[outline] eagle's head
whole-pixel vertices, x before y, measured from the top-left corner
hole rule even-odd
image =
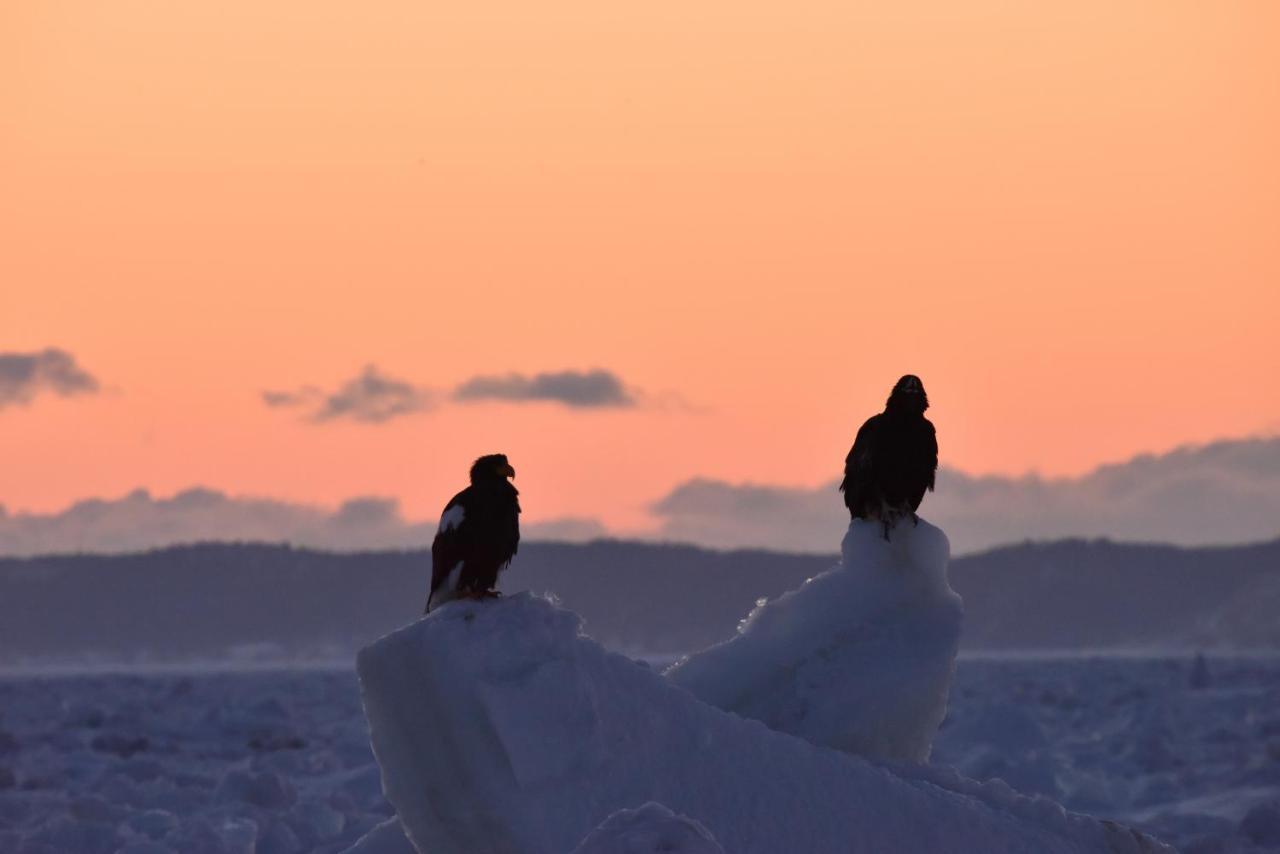
[[[510,464],[505,454],[491,454],[478,458],[473,464],[470,471],[470,480],[472,484],[490,482],[501,482],[515,477],[515,470]]]
[[[917,376],[908,374],[901,377],[895,385],[886,404],[886,411],[907,412],[921,414],[930,407],[922,381]]]

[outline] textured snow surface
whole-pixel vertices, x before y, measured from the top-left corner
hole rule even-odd
[[[103,676],[56,679],[0,680],[0,851],[4,854],[114,854],[330,854],[347,847],[393,813],[383,797],[351,673],[273,673],[189,676]]]
[[[636,809],[617,811],[585,839],[571,854],[725,854],[705,827],[689,818],[676,815],[663,805],[651,802]]]
[[[1263,821],[1268,804],[1280,804],[1280,661],[1269,659],[1180,660],[1085,657],[1074,659],[961,660],[947,720],[938,736],[932,761],[979,779],[1001,778],[1019,791],[1053,798],[1076,810],[1102,815],[1141,827],[1188,852],[1280,852],[1280,835],[1271,843],[1257,842],[1264,835],[1249,832]],[[1253,824],[1245,822],[1256,808]]]
[[[308,670],[229,673],[0,677],[0,853],[9,854],[84,852],[228,852],[248,820],[256,825],[255,854],[336,854],[393,814],[383,797],[354,672]],[[948,714],[930,759],[976,779],[1004,778],[1016,791],[1045,794],[1076,810],[1138,826],[1192,854],[1241,852],[1280,854],[1274,831],[1280,798],[1280,660],[1208,658],[1208,687],[1192,687],[1193,659],[1183,658],[959,659]],[[294,806],[278,809],[216,799],[215,791],[230,771],[273,772],[299,797]],[[394,823],[400,846],[360,850],[366,854],[412,854],[412,848]]]
[[[873,758],[925,761],[946,709],[963,616],[960,599],[947,583],[948,542],[944,532],[925,521],[898,523],[887,540],[878,521],[853,520],[843,541],[841,564],[792,591],[753,610],[732,639],[682,660],[666,672],[669,679],[708,703],[818,744]]]
[[[423,854],[565,854],[616,811],[655,801],[706,826],[727,852],[754,854],[888,851],[1037,852],[1163,851],[1163,846],[1126,828],[1067,812],[1050,800],[1021,797],[1000,781],[980,785],[948,771],[904,764],[885,766],[821,747],[709,706],[640,663],[609,652],[581,633],[578,617],[536,597],[519,595],[489,602],[456,602],[365,648],[357,660],[364,702],[385,791],[413,844]]]

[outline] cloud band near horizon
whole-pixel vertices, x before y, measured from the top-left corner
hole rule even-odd
[[[954,554],[966,553],[1015,542],[1076,537],[1157,542],[1188,546],[1261,541],[1280,536],[1280,438],[1221,441],[1159,455],[1141,455],[1121,464],[1103,466],[1080,478],[975,476],[944,468],[939,471],[937,491],[927,494],[919,513],[948,532]],[[835,553],[849,518],[834,480],[816,489],[744,484],[694,478],[676,487],[651,507],[663,538],[725,548],[753,547]]]
[[[142,488],[116,499],[85,499],[55,513],[10,513],[0,504],[0,557],[77,552],[128,552],[196,542],[268,542],[345,552],[384,549],[418,549],[430,546],[436,527],[434,520],[412,521],[404,517],[397,499],[377,496],[354,497],[333,509],[279,499],[231,496],[217,490],[195,487],[166,498],[153,496]],[[565,517],[522,525],[525,540],[580,541],[604,536],[607,532],[598,521]]]
[[[980,477],[943,469],[936,492],[927,495],[921,514],[948,532],[955,555],[1015,542],[1081,537],[1168,543],[1187,546],[1252,542],[1280,538],[1280,438],[1222,441],[1157,456],[1143,455],[1074,479]],[[282,500],[238,498],[208,489],[191,489],[164,500],[139,491],[117,500],[86,500],[54,514],[8,513],[0,505],[0,555],[77,551],[121,551],[203,540],[283,541],[334,550],[422,547],[430,543],[435,521],[405,521],[394,498],[353,498],[334,511]],[[655,530],[615,532],[591,517],[550,520],[521,526],[529,539],[585,540],[611,536],[690,543],[711,548],[753,548],[835,554],[849,519],[834,482],[810,489],[692,479],[674,488],[650,508],[659,523]]]

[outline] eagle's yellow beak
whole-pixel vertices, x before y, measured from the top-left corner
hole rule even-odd
[[[505,477],[514,479],[516,475],[515,469],[509,463],[503,471]]]

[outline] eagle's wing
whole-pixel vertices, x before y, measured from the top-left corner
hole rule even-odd
[[[913,512],[919,509],[926,492],[934,489],[938,464],[938,448],[935,428],[928,419],[921,418],[916,432],[918,437],[911,450],[912,458],[910,467],[911,479],[909,490],[908,501]]]
[[[502,516],[501,531],[501,545],[502,563],[508,563],[517,554],[520,537],[519,526],[519,519],[520,509],[518,499],[518,492],[514,487],[510,487],[511,491],[508,503],[504,505]]]
[[[924,419],[924,422],[927,427],[928,445],[928,461],[930,472],[928,487],[929,490],[933,490],[935,486],[936,473],[939,465],[939,452],[935,427],[928,419]]]
[[[474,519],[469,519],[472,504],[469,488],[457,494],[445,507],[432,545],[432,569],[431,592],[433,596],[443,587],[450,589],[456,588],[461,563],[466,563],[470,550],[471,530],[474,526]]]
[[[879,415],[870,418],[860,427],[853,445],[846,458],[843,479],[839,488],[844,494],[845,504],[854,515],[861,513],[866,491],[873,480],[874,460],[874,436]]]

